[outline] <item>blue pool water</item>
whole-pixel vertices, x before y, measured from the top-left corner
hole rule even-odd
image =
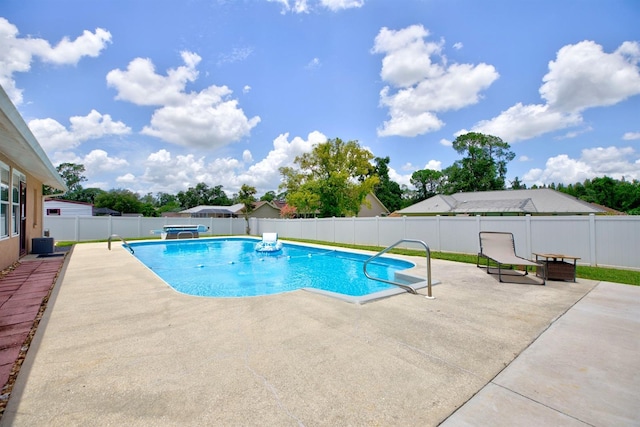
[[[363,264],[368,256],[340,251],[319,249],[305,246],[285,244],[282,250],[277,253],[259,253],[254,250],[257,240],[238,238],[222,239],[176,240],[171,241],[131,243],[137,258],[178,292],[192,295],[218,297],[242,297],[275,294],[303,288],[312,288],[352,296],[362,296],[389,289],[394,286],[366,278],[363,272]],[[413,267],[411,262],[381,257],[368,264],[367,271],[373,277],[389,280],[395,280],[393,272]]]

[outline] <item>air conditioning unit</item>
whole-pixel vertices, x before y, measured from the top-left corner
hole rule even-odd
[[[45,237],[41,238],[32,238],[32,254],[49,254],[54,252],[54,238],[50,237]]]

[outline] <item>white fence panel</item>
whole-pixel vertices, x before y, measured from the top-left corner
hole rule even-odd
[[[378,239],[378,217],[369,217],[367,218],[352,218],[354,230],[354,244],[356,243],[369,246],[379,246]]]
[[[335,242],[335,235],[334,218],[321,218],[323,219],[307,220],[305,221],[316,221],[317,232],[316,235],[317,236],[316,240],[332,242]]]
[[[532,248],[530,252],[558,254],[565,254],[582,258],[579,262],[590,264],[592,262],[591,257],[591,251],[589,217],[585,216],[578,216],[566,217],[561,216],[557,217],[534,217],[531,221],[531,234]]]
[[[619,217],[594,217],[594,243],[595,261],[598,265],[617,266],[629,266],[640,267],[640,224],[639,217],[635,216],[623,216]]]
[[[477,254],[479,248],[478,233],[478,221],[476,217],[440,217],[439,224],[439,234],[440,250],[444,252],[469,253]]]
[[[333,218],[334,236],[334,242],[340,243],[353,244],[355,241],[354,228],[355,218]]]
[[[379,218],[379,227],[378,246],[387,247],[397,242],[405,237],[405,223],[406,217],[399,218],[391,217]]]
[[[107,239],[111,234],[111,224],[110,217],[105,218],[99,217],[75,217],[77,220],[77,224],[78,236],[81,236],[81,240],[85,241]],[[134,236],[126,236],[130,238]]]
[[[579,264],[609,266],[625,268],[640,269],[640,216],[597,216],[591,216],[457,217],[345,218],[299,219],[265,219],[251,218],[251,234],[260,235],[264,232],[277,232],[281,238],[293,238],[342,243],[386,247],[404,238],[422,240],[434,251],[476,254],[479,248],[478,233],[482,231],[501,231],[514,233],[517,254],[530,259],[533,252],[544,253],[558,253],[580,257]],[[152,230],[160,230],[166,224],[208,225],[210,235],[244,235],[246,224],[244,218],[147,218],[109,217],[58,217],[50,216],[44,218],[44,230],[48,229],[50,236],[59,241],[75,241],[104,240],[114,233],[126,238],[149,237]]]
[[[415,217],[406,217],[404,225],[403,236],[399,236],[398,240],[404,238],[409,239],[420,240],[426,243],[429,248],[431,249],[437,246],[438,238],[438,234],[436,229],[437,221],[435,217],[431,217],[429,221],[421,221],[421,218]],[[415,245],[402,245],[405,247],[416,249]]]

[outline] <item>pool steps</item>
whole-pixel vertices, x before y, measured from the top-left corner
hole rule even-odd
[[[392,281],[375,277],[368,274],[367,269],[367,265],[373,260],[379,257],[402,243],[412,243],[424,246],[427,264],[427,276],[426,280],[427,284],[427,299],[434,299],[432,292],[431,266],[430,249],[423,241],[414,239],[402,239],[382,250],[364,262],[363,271],[367,278],[396,286],[401,288],[412,294],[419,294],[412,286],[400,283],[396,281]],[[396,273],[396,278],[399,278]]]

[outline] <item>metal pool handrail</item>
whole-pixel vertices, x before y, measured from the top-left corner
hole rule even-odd
[[[401,243],[417,243],[421,245],[425,248],[427,265],[427,294],[426,298],[431,299],[435,299],[432,295],[431,267],[430,250],[428,246],[422,240],[408,239],[402,239],[379,252],[364,262],[363,269],[365,276],[370,279],[379,281],[400,287],[413,294],[418,294],[416,290],[409,286],[396,282],[370,276],[367,271],[367,267],[368,263],[384,254]]]
[[[134,254],[134,251],[125,239],[120,236],[116,234],[112,234],[108,239],[108,249],[111,250],[111,244],[112,238],[118,238],[123,242],[123,246],[124,246],[131,251],[132,254]]]

